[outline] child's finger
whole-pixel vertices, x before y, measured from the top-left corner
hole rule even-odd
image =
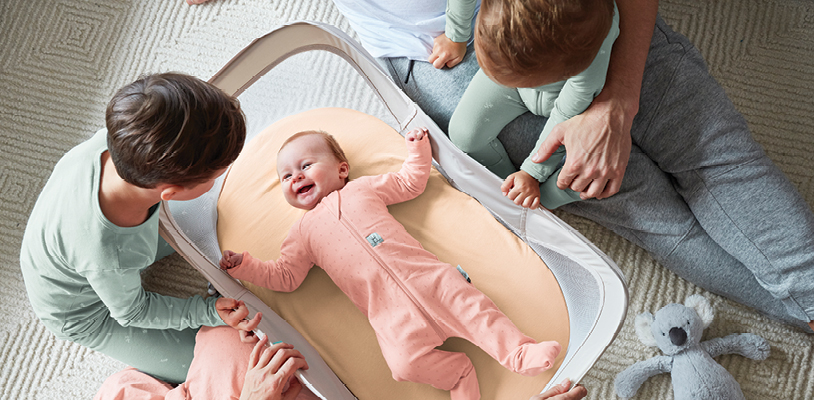
[[[536,197],[532,203],[531,207],[528,208],[532,209],[536,209],[540,207],[541,206],[540,202],[540,198],[538,196],[537,199]]]
[[[241,330],[239,330],[239,334],[241,342],[244,343],[252,344],[257,342],[260,338],[251,331]]]
[[[245,319],[238,324],[239,329],[249,331],[256,329],[260,322],[263,314],[259,312],[255,314],[254,318],[247,320]],[[248,314],[248,308],[247,311]]]
[[[501,186],[501,192],[505,195],[503,196],[507,196],[509,192],[512,188],[514,185],[514,175],[511,175],[505,179]]]

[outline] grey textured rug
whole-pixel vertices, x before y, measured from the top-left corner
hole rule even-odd
[[[29,306],[19,268],[18,251],[29,211],[59,156],[103,126],[103,109],[115,89],[144,73],[177,70],[207,79],[247,43],[280,23],[300,19],[328,22],[352,34],[348,25],[329,0],[216,0],[204,6],[190,7],[180,0],[0,0],[0,208],[0,386],[1,399],[90,399],[105,377],[124,367],[114,360],[76,345],[55,340],[36,319]],[[814,205],[814,99],[814,4],[808,0],[662,0],[661,13],[673,27],[689,36],[705,55],[712,70],[747,119],[757,138],[810,203]],[[612,378],[630,364],[657,355],[635,338],[631,319],[640,312],[653,310],[697,292],[709,296],[718,313],[706,336],[715,337],[735,332],[753,332],[770,340],[773,352],[767,361],[751,361],[735,355],[717,359],[740,383],[748,399],[814,399],[813,337],[770,321],[744,307],[705,292],[663,269],[639,248],[587,220],[562,215],[622,266],[628,280],[631,296],[629,315],[621,334],[584,380],[592,399],[613,399]],[[302,55],[274,72],[265,83],[243,97],[253,130],[283,115],[317,106],[341,105],[381,116],[381,107],[347,68],[335,68],[333,56]],[[176,255],[147,270],[144,284],[157,292],[179,295],[203,292],[204,280]],[[661,376],[649,379],[639,392],[638,399],[672,399],[670,377]],[[309,88],[338,81],[338,88],[317,91]]]

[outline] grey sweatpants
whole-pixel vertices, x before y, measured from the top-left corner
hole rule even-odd
[[[814,318],[814,215],[800,194],[753,139],[744,119],[709,72],[698,50],[682,35],[675,32],[659,17],[653,35],[644,75],[639,110],[631,130],[633,144],[629,163],[619,193],[607,199],[583,201],[564,205],[561,209],[597,222],[645,249],[659,262],[680,276],[708,290],[752,307],[774,318],[808,329],[807,323]],[[380,60],[400,86],[445,132],[458,101],[478,68],[474,53],[470,51],[462,63],[453,69],[436,70],[428,63],[416,62],[408,81],[404,84],[408,61],[399,57]],[[498,136],[513,163],[518,166],[532,149],[546,119],[526,113],[509,124]]]

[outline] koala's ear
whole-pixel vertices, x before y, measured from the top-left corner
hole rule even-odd
[[[706,298],[699,294],[695,294],[687,297],[685,301],[685,305],[686,307],[694,309],[701,319],[703,323],[703,327],[706,329],[712,322],[714,317],[714,311],[710,303]]]
[[[641,342],[647,346],[652,347],[656,347],[657,343],[653,335],[651,328],[652,323],[654,320],[653,314],[646,312],[638,315],[635,319],[635,327],[636,333]]]

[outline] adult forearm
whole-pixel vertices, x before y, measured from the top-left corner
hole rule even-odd
[[[602,94],[624,100],[628,105],[628,112],[634,115],[638,110],[638,104],[645,64],[650,45],[658,9],[658,0],[616,0],[620,16],[620,33],[614,44],[608,70],[606,83]]]

